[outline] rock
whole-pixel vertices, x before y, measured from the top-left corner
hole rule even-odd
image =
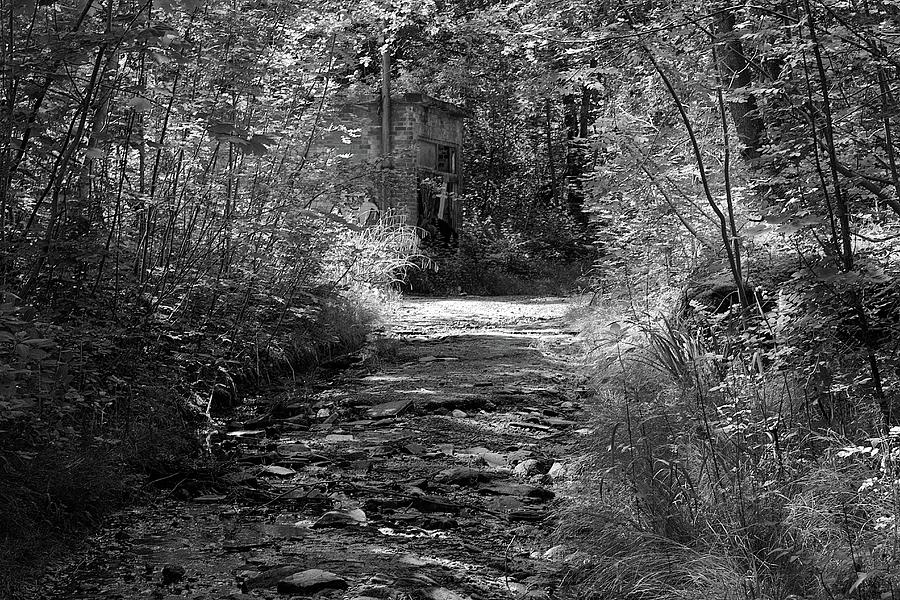
[[[486,448],[480,447],[474,447],[463,450],[460,450],[457,454],[464,457],[467,456],[476,457],[492,468],[503,468],[508,466],[508,461],[506,456],[498,453],[492,452]]]
[[[513,473],[518,476],[525,477],[536,474],[541,474],[547,471],[547,464],[537,459],[527,459],[522,461],[513,469]]]
[[[455,529],[459,527],[459,524],[457,520],[449,517],[435,516],[427,516],[420,519],[419,525],[422,529],[429,530],[438,530]]]
[[[422,456],[426,453],[427,449],[424,445],[414,442],[404,445],[403,449],[410,454],[416,456]]]
[[[349,525],[356,525],[365,524],[366,520],[366,515],[361,509],[354,509],[348,512],[334,511],[329,511],[322,515],[316,522],[311,525],[312,529],[334,528],[345,527]]]
[[[210,494],[194,497],[194,502],[200,503],[213,504],[221,502],[227,499],[227,495],[219,495]]]
[[[491,479],[488,474],[480,470],[466,467],[453,467],[442,471],[433,476],[436,482],[450,485],[469,486],[473,486],[479,483],[490,481]]]
[[[387,585],[373,585],[364,585],[355,591],[358,595],[355,600],[366,599],[370,599],[381,600],[398,598],[401,595],[399,591]]]
[[[454,409],[451,414],[453,417],[458,418],[467,418],[468,414],[463,411],[458,409]]]
[[[347,581],[333,573],[319,569],[310,569],[289,576],[278,581],[277,586],[277,591],[282,594],[300,594],[309,595],[322,590],[329,589],[345,590],[349,587]]]
[[[482,397],[474,395],[467,395],[463,396],[439,396],[426,399],[423,405],[424,411],[436,414],[446,410],[448,415],[453,409],[468,410],[476,410],[485,406],[487,401]]]
[[[547,432],[552,431],[552,428],[546,425],[536,423],[522,422],[511,422],[510,426],[522,428],[537,431],[543,432]]]
[[[163,585],[167,585],[176,583],[182,580],[186,572],[184,566],[168,564],[162,570],[162,581]]]
[[[253,430],[241,430],[231,431],[226,434],[227,436],[232,437],[242,438],[247,437],[263,437],[266,431],[257,429]]]
[[[567,547],[561,544],[552,547],[543,553],[542,558],[546,560],[557,561],[562,560],[566,556],[569,551]]]
[[[325,443],[335,443],[350,442],[355,441],[354,435],[350,434],[329,434],[325,436]]]
[[[401,400],[385,403],[370,407],[366,412],[368,417],[372,419],[381,419],[394,417],[398,416],[410,408],[413,404],[412,400]]]
[[[255,589],[262,589],[276,586],[280,580],[299,572],[305,570],[305,567],[300,565],[287,565],[269,569],[248,578],[241,584],[241,590],[245,593]]]
[[[400,563],[416,567],[420,567],[428,565],[428,562],[412,554],[406,554],[399,559]]]
[[[547,475],[552,479],[558,479],[564,475],[565,468],[563,464],[559,462],[554,462],[550,469],[548,470]]]
[[[552,491],[532,485],[500,482],[498,483],[486,484],[479,487],[479,491],[490,494],[503,495],[544,499],[552,499],[555,495]]]
[[[325,419],[326,419],[331,416],[331,411],[327,408],[320,408],[316,413],[316,418]]]
[[[446,588],[440,587],[434,587],[423,590],[423,596],[429,600],[467,600],[467,597],[461,595]]]
[[[303,456],[307,455],[311,453],[311,449],[307,444],[301,443],[286,443],[280,444],[276,447],[276,452],[278,455],[290,457]]]
[[[280,477],[289,477],[294,475],[298,472],[290,468],[272,465],[271,465],[261,467],[261,473],[275,476]]]
[[[427,495],[423,495],[413,499],[412,503],[414,508],[424,513],[443,512],[447,513],[458,514],[461,508],[459,505],[453,503],[446,499],[437,496]]]
[[[507,517],[510,522],[532,522],[530,523],[542,522],[550,516],[550,512],[524,508],[511,510]]]
[[[544,419],[547,424],[558,429],[564,429],[576,425],[577,423],[576,421],[555,417],[548,417]]]

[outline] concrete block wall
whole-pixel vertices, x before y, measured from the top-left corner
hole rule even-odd
[[[347,162],[369,171],[365,187],[373,199],[407,215],[407,223],[416,224],[418,208],[416,162],[418,154],[418,140],[423,139],[456,145],[461,150],[463,138],[463,121],[458,113],[452,114],[446,109],[447,105],[417,94],[407,94],[392,100],[391,110],[392,172],[384,173],[376,166],[382,157],[382,132],[380,106],[378,101],[346,105],[338,110],[331,123],[327,125],[321,141],[314,146],[313,152],[325,152],[334,155],[350,155]]]

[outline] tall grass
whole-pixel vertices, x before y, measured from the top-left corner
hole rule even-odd
[[[577,485],[571,489],[572,500],[557,532],[559,540],[578,549],[587,559],[573,570],[569,591],[579,597],[620,599],[731,598],[755,599],[820,598],[900,598],[900,539],[898,535],[897,436],[873,434],[852,441],[829,428],[805,390],[803,374],[776,360],[779,339],[762,344],[748,336],[712,335],[715,319],[706,314],[678,321],[670,310],[637,311],[627,298],[583,310],[585,360],[597,391],[589,407],[594,434],[582,445]],[[877,414],[867,415],[876,424]]]

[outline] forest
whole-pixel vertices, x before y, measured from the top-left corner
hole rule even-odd
[[[70,596],[60,581],[68,558],[122,514],[167,502],[278,506],[289,488],[264,489],[230,473],[243,432],[264,452],[281,452],[287,432],[329,435],[329,443],[351,443],[350,421],[363,433],[413,418],[484,424],[506,418],[536,437],[528,455],[449,451],[487,469],[383,492],[412,499],[419,530],[451,526],[433,496],[444,493],[463,532],[476,500],[526,485],[550,485],[546,515],[532,487],[513,509],[480,508],[483,515],[528,523],[528,533],[492,529],[505,587],[460,592],[430,572],[427,591],[360,592],[352,576],[315,588],[316,598],[337,594],[431,600],[900,598],[900,458],[900,139],[900,0],[349,0],[0,0],[0,598],[137,597],[92,587]],[[463,138],[457,148],[433,144],[437,169],[453,173],[429,222],[421,218],[435,185],[384,127],[363,161],[348,150],[368,139],[347,107],[387,120],[407,99],[452,112]],[[410,394],[431,386],[454,398],[485,392],[478,406],[416,398],[410,407],[322,400],[360,383],[406,361],[428,372]],[[265,458],[255,476],[304,478],[296,455],[331,474],[326,486],[342,528],[368,521],[350,501],[376,484],[361,479],[335,496],[349,476],[334,456],[321,467],[315,443],[295,438],[289,468]],[[532,378],[476,381],[490,367],[489,348],[545,372],[549,363],[504,344],[518,334],[536,351],[565,357],[549,379],[560,398],[539,406]],[[157,571],[154,594],[206,598],[178,565]],[[445,447],[427,436],[404,449],[417,461],[448,460]],[[399,516],[359,500],[371,521]],[[273,597],[248,579],[238,597]],[[370,460],[356,448],[341,455],[348,465]],[[517,550],[539,562],[514,570]],[[473,363],[463,375],[451,368],[468,353]],[[452,496],[467,484],[479,490],[474,499]],[[502,474],[521,483],[487,483]],[[396,386],[381,401],[402,399]]]

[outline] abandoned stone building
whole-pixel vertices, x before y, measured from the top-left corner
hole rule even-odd
[[[378,204],[379,210],[393,209],[405,215],[406,223],[428,229],[440,223],[441,228],[459,229],[461,209],[458,197],[463,185],[462,160],[464,121],[469,115],[467,111],[455,105],[418,93],[391,95],[390,119],[384,119],[381,99],[377,96],[368,101],[345,103],[336,114],[335,122],[323,141],[323,150],[331,153],[334,161],[343,161],[352,168],[368,170],[370,176],[359,179],[365,183],[345,189],[351,193],[357,193]],[[384,123],[388,123],[389,139],[384,136]]]

